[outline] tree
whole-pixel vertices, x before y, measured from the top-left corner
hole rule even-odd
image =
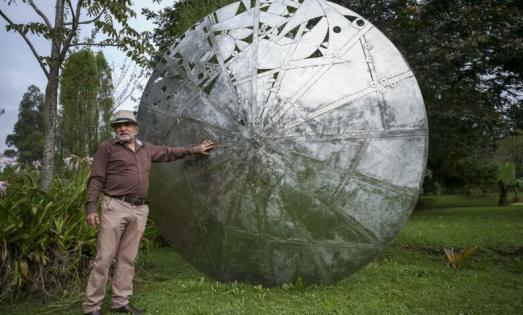
[[[173,44],[175,39],[181,35],[196,22],[212,12],[226,5],[240,0],[180,0],[173,3],[172,7],[167,7],[159,12],[155,12],[147,9],[142,10],[148,20],[152,20],[156,27],[153,33],[153,40],[158,48],[155,55],[157,61],[169,47]]]
[[[62,158],[69,155],[86,156],[92,154],[101,140],[109,137],[111,130],[109,123],[113,107],[112,94],[113,86],[111,80],[111,71],[102,52],[94,53],[88,49],[84,49],[71,53],[65,62],[60,84],[60,99],[61,109],[59,134],[60,144],[60,154]]]
[[[96,144],[100,142],[101,140],[109,138],[112,132],[110,124],[111,117],[114,110],[119,105],[115,103],[114,96],[115,87],[114,87],[112,79],[112,72],[102,52],[98,52],[96,55],[96,59],[98,74],[98,85],[97,100],[96,102],[97,106],[98,128],[97,139]],[[94,152],[94,150],[90,150],[90,154]]]
[[[515,172],[515,165],[511,162],[507,162],[499,167],[497,182],[499,187],[499,194],[500,198],[499,199],[498,206],[505,206],[509,204],[508,199],[508,190],[513,189],[515,194],[513,201],[518,202],[519,201],[518,192],[519,192],[520,180],[516,179]]]
[[[523,178],[523,130],[517,130],[514,134],[507,137],[498,142],[496,151],[494,156],[499,164],[504,164],[508,162],[514,163],[516,173],[516,177]]]
[[[150,69],[144,68],[128,59],[125,59],[123,63],[118,66],[114,65],[112,67],[112,81],[114,85],[112,92],[112,97],[114,104],[114,110],[118,109],[121,106],[129,101],[137,105],[139,101],[139,95],[136,94],[143,91],[143,85],[148,77],[150,76]]]
[[[18,161],[23,163],[36,161],[41,159],[43,155],[43,112],[44,96],[38,87],[31,85],[23,96],[19,106],[19,110],[18,119],[14,126],[14,130],[12,134],[7,135],[6,140],[6,144],[10,147],[16,148],[16,150],[5,150],[4,155],[11,157],[18,156]]]
[[[91,155],[102,140],[108,138],[111,133],[110,121],[113,110],[113,101],[112,97],[113,87],[111,79],[111,70],[102,52],[94,53],[88,49],[84,49],[71,53],[65,62],[60,83],[60,99],[61,109],[59,134],[60,142],[60,156],[64,157],[73,154],[80,156]]]
[[[6,29],[20,34],[29,47],[47,78],[44,107],[44,148],[41,178],[41,187],[48,191],[54,171],[55,134],[57,119],[57,99],[61,68],[71,48],[81,46],[114,46],[126,51],[128,56],[140,63],[145,64],[146,60],[145,52],[151,50],[151,46],[148,42],[148,33],[139,33],[128,24],[128,19],[137,15],[130,7],[131,0],[77,0],[75,5],[72,0],[55,0],[54,23],[40,9],[33,0],[20,0],[25,5],[30,6],[38,17],[38,21],[34,21],[27,23],[16,23],[0,8],[0,15],[7,23]],[[40,55],[36,50],[31,36],[37,36],[49,41],[51,52],[49,56]],[[94,29],[90,40],[82,41],[78,38],[83,25],[92,25]],[[4,0],[9,5],[17,5],[14,0]],[[103,36],[102,40],[97,40],[97,35]]]
[[[93,52],[87,49],[84,49],[77,52],[71,53],[64,63],[63,71],[60,83],[60,103],[62,107],[60,125],[59,138],[61,138],[63,154],[66,156],[73,154],[80,156],[84,156],[88,155],[97,143],[98,114],[97,109],[97,100],[99,77],[97,65],[97,60]]]

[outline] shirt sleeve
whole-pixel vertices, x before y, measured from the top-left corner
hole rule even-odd
[[[182,159],[189,155],[193,154],[195,151],[196,145],[193,146],[177,147],[158,146],[150,144],[151,160],[153,162],[168,162],[173,161],[178,159]]]
[[[109,158],[109,152],[110,148],[106,145],[100,145],[95,154],[91,168],[91,172],[87,184],[87,193],[86,210],[87,214],[96,212],[98,197],[104,186],[106,178],[106,169]]]

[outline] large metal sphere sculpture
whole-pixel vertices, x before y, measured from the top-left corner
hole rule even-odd
[[[139,110],[142,137],[149,142],[168,145],[184,145],[210,138],[218,142],[217,148],[209,158],[191,157],[179,162],[155,165],[152,170],[150,198],[153,219],[165,238],[189,262],[203,272],[221,281],[237,280],[274,285],[293,281],[299,276],[309,283],[326,283],[338,280],[358,270],[384,249],[406,221],[418,197],[426,163],[428,130],[422,96],[413,73],[394,45],[365,19],[348,9],[324,0],[272,0],[258,1],[242,0],[217,10],[196,24],[177,40],[157,66],[145,89]]]

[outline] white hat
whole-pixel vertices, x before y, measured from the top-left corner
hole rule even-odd
[[[111,127],[114,127],[115,124],[121,123],[130,122],[136,125],[140,125],[137,121],[133,112],[129,110],[119,110],[113,115],[113,119],[110,123]]]

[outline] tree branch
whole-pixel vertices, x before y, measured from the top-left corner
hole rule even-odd
[[[117,77],[114,76],[115,72],[114,69],[116,68],[114,64],[113,65],[113,77],[114,91],[116,91],[120,89],[120,85],[123,84],[124,78],[125,78],[130,67],[130,62],[127,60],[129,59],[125,59],[123,64],[121,68],[121,72],[119,72],[119,76]]]
[[[78,25],[81,25],[90,24],[100,19],[102,16],[106,11],[106,9],[104,9],[99,15],[94,18],[90,20],[82,21],[77,22]],[[72,23],[64,23],[64,25],[72,25]]]
[[[71,0],[66,0],[68,6],[72,16],[72,21],[76,20],[75,19],[75,14],[72,4]],[[68,24],[70,23],[64,23],[64,25]]]
[[[49,73],[45,66],[45,64],[41,61],[40,57],[36,51],[36,50],[31,42],[27,36],[15,28],[14,28],[22,37],[28,45],[30,48],[33,54],[37,60],[47,78],[49,79]],[[10,25],[15,26],[15,22],[14,24],[5,13],[0,9],[0,16],[2,16]]]
[[[80,16],[82,3],[83,3],[83,0],[78,0],[78,2],[76,8],[76,12],[71,11],[73,19],[72,20],[72,27],[71,32],[63,43],[62,50],[60,53],[60,56],[61,60],[64,60],[68,50],[71,45],[71,42],[75,35],[78,28],[78,24]],[[69,5],[70,4],[70,0],[68,0]],[[72,4],[70,8],[72,9]]]
[[[31,5],[36,13],[41,16],[47,26],[50,30],[53,28],[50,22],[47,17],[36,5],[33,1],[34,0],[29,0],[30,5]]]
[[[118,47],[118,44],[116,44],[116,41],[112,41],[114,42],[106,43],[102,42],[94,43],[87,42],[77,43],[70,44],[70,47],[79,46],[89,46],[108,47]]]

